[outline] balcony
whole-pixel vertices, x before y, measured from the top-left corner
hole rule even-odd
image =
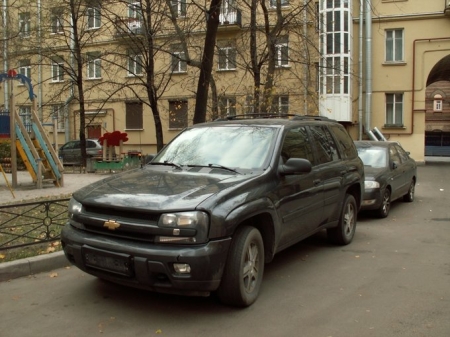
[[[234,10],[225,11],[221,11],[220,15],[219,16],[219,28],[218,26],[219,31],[224,31],[224,30],[228,31],[233,30],[240,30],[241,26],[241,11],[236,9],[232,9]]]
[[[115,37],[117,39],[125,39],[143,35],[143,28],[142,21],[137,18],[131,18],[127,17],[125,18],[120,18],[116,20],[115,25],[116,26]]]

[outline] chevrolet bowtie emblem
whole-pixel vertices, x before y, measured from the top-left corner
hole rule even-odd
[[[109,220],[105,222],[104,221],[103,227],[105,227],[109,229],[110,230],[114,230],[120,227],[120,223],[117,222],[113,220]]]

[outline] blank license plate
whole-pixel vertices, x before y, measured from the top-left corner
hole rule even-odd
[[[131,265],[131,259],[129,255],[121,254],[116,254],[103,251],[94,250],[89,248],[84,248],[83,253],[84,259],[86,266],[127,276],[132,276]]]

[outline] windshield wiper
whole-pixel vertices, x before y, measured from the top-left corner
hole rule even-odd
[[[182,170],[182,167],[178,164],[171,162],[166,161],[162,162],[151,162],[148,164],[153,165],[159,165],[172,166],[177,168],[181,170]]]
[[[197,165],[199,164],[191,164],[186,166],[191,167],[202,167],[217,168],[229,171],[234,173],[241,174],[241,173],[234,169],[218,164],[199,165]]]

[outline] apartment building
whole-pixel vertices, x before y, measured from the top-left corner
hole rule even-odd
[[[370,131],[376,128],[388,139],[401,142],[417,161],[426,161],[426,142],[440,147],[440,153],[445,153],[450,127],[448,88],[448,64],[450,8],[445,0],[319,0],[268,0],[253,10],[248,1],[228,0],[221,3],[208,107],[207,121],[222,116],[255,112],[314,114],[336,119],[347,127],[354,139],[371,138]],[[84,101],[84,126],[87,137],[97,138],[106,132],[119,131],[127,133],[126,150],[139,150],[145,154],[156,152],[156,122],[159,118],[165,144],[183,128],[192,123],[199,75],[198,62],[202,59],[208,7],[201,8],[192,0],[171,0],[159,2],[131,1],[104,2],[83,0],[78,8],[70,8],[65,0],[28,2],[22,7],[8,6],[8,0],[3,0],[3,46],[2,63],[4,71],[15,69],[32,80],[36,100],[31,103],[24,84],[8,81],[2,84],[4,108],[9,106],[10,95],[14,94],[15,104],[25,119],[34,103],[49,133],[57,133],[59,144],[80,137],[80,100]],[[157,103],[157,108],[149,99],[150,95]],[[275,62],[269,65],[270,54]],[[51,126],[56,119],[57,129]]]

